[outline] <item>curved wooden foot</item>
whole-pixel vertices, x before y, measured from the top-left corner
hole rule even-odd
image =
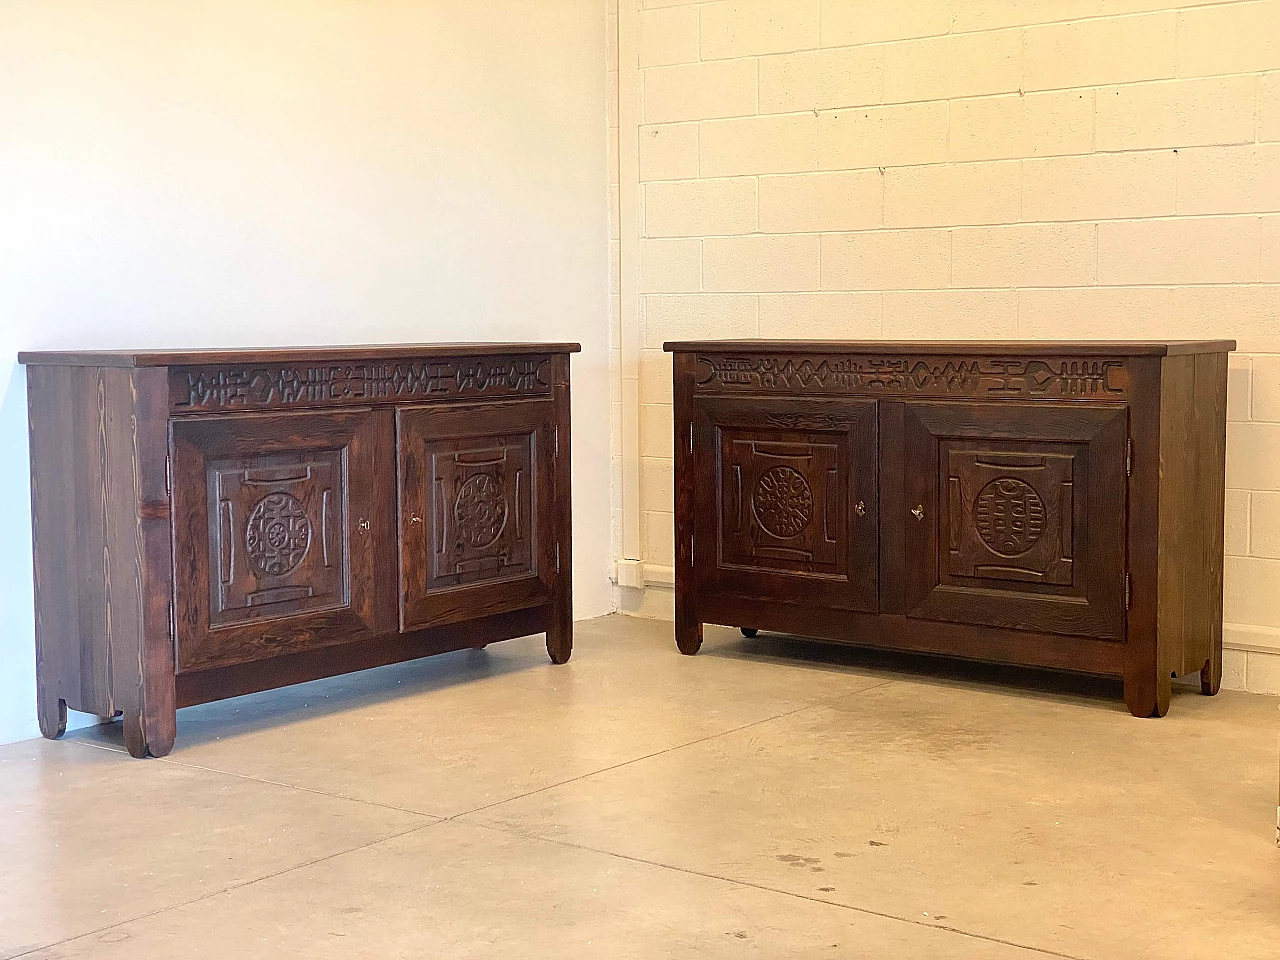
[[[572,627],[561,628],[553,627],[546,632],[546,643],[548,655],[554,664],[563,664],[568,662],[572,653]]]
[[[1200,671],[1201,687],[1202,695],[1213,696],[1217,694],[1221,687],[1221,658],[1216,659],[1211,657]]]
[[[37,710],[39,727],[44,737],[53,740],[60,738],[65,733],[67,722],[67,709],[65,701],[56,696],[44,693],[37,689]]]
[[[124,739],[127,750],[132,757],[139,759],[150,757],[158,758],[166,756],[171,750],[174,742],[174,737],[172,733],[148,740],[140,716],[126,712],[122,716]]]
[[[1171,695],[1171,679],[1168,673],[1156,676],[1154,686],[1147,684],[1132,684],[1126,680],[1124,693],[1126,704],[1133,716],[1141,718],[1164,717],[1168,712]]]
[[[750,628],[742,627],[740,630],[743,637],[748,638],[753,638],[757,636],[759,632],[757,628]]]
[[[703,631],[701,622],[695,622],[690,625],[683,627],[677,624],[676,633],[676,640],[678,648],[683,655],[695,655],[699,650],[703,641]]]

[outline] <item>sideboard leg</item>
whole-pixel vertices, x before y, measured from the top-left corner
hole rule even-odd
[[[1213,696],[1219,692],[1221,685],[1222,666],[1221,651],[1219,648],[1206,662],[1200,671],[1201,687],[1202,695]]]
[[[1138,682],[1126,676],[1124,688],[1125,702],[1132,715],[1139,718],[1164,717],[1168,712],[1171,695],[1171,677],[1158,671],[1153,681]]]
[[[67,721],[67,709],[65,701],[52,692],[45,689],[44,684],[37,682],[37,710],[39,727],[43,736],[48,739],[55,740],[61,737],[65,733]]]
[[[685,615],[677,607],[675,630],[677,646],[681,653],[687,655],[694,655],[698,653],[703,641],[703,628],[701,623]]]
[[[150,757],[159,758],[169,754],[176,738],[176,711],[149,717],[139,710],[130,708],[123,711],[122,718],[125,745],[131,756],[138,759]]]
[[[176,738],[176,711],[172,673],[157,675],[153,673],[137,681],[137,673],[132,679],[136,685],[126,695],[127,703],[122,704],[122,721],[125,744],[131,756],[138,759],[149,757],[161,758],[169,754]]]
[[[564,664],[570,659],[572,651],[572,623],[557,622],[548,628],[546,635],[546,645],[549,656],[554,664]]]

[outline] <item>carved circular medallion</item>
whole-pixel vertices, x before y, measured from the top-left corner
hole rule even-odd
[[[1007,557],[1017,556],[1030,550],[1043,534],[1045,523],[1045,511],[1043,501],[1032,487],[1021,480],[1005,477],[990,482],[979,493],[974,507],[975,526],[982,539],[994,552]]]
[[[278,492],[266,495],[252,509],[247,523],[245,537],[247,554],[251,564],[259,573],[274,577],[286,575],[297,568],[307,553],[311,538],[311,523],[301,502],[289,494]]]
[[[507,497],[499,480],[490,474],[476,474],[469,478],[459,490],[454,506],[454,519],[458,538],[470,548],[479,549],[489,546],[498,539],[504,529],[508,511]]]
[[[752,501],[755,514],[760,526],[767,532],[780,539],[789,539],[799,535],[810,523],[813,513],[813,495],[809,484],[802,474],[789,466],[779,465],[769,469],[760,477],[756,485]]]

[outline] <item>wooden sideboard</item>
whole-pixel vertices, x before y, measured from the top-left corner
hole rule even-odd
[[[64,733],[67,707],[109,718],[122,715],[126,745],[133,756],[163,756],[173,747],[177,707],[540,632],[555,663],[568,661],[572,648],[569,356],[579,344],[443,344],[183,352],[21,353],[28,372],[39,722],[45,737]]]
[[[1125,702],[1136,717],[1166,714],[1172,677],[1199,672],[1203,693],[1216,694],[1221,678],[1224,486],[1227,354],[1235,342],[994,343],[731,341],[671,343],[674,382],[676,640],[682,653],[698,652],[704,622],[788,632],[828,640],[1123,677]]]

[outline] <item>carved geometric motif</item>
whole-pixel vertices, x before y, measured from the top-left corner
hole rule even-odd
[[[1002,477],[988,483],[979,493],[974,506],[974,522],[981,538],[995,552],[1006,557],[1016,557],[1029,551],[1043,534],[1045,521],[1044,503],[1034,489],[1023,481],[1010,477]]]
[[[458,492],[453,509],[457,536],[471,548],[482,549],[494,543],[501,534],[506,523],[508,512],[508,501],[500,480],[490,473],[478,473],[467,479]]]
[[[342,532],[347,526],[346,470],[343,449],[298,451],[273,456],[207,461],[208,479],[211,583],[210,625],[223,626],[265,616],[287,616],[346,605],[349,601],[346,542]]]
[[[803,475],[790,466],[778,465],[767,469],[757,481],[752,502],[757,521],[765,531],[780,539],[791,539],[799,535],[809,524],[813,515],[813,496],[811,487]]]
[[[1074,555],[1074,529],[1078,510],[1083,509],[1082,490],[1077,490],[1080,446],[1073,444],[1039,444],[1040,451],[1018,442],[951,440],[941,441],[941,488],[944,492],[940,526],[948,550],[942,578],[959,577],[983,580],[989,588],[1003,581],[1032,582],[1067,587],[1073,583]]]
[[[312,529],[304,507],[299,500],[287,493],[271,493],[259,500],[250,512],[245,533],[247,555],[254,567],[262,574],[273,577],[283,576],[295,570],[301,563],[310,545]]]
[[[513,433],[498,437],[461,437],[426,440],[429,503],[425,523],[430,552],[423,585],[426,590],[447,589],[464,585],[536,575],[535,553],[537,504],[534,498],[537,453],[533,433]]]
[[[842,491],[840,479],[844,474],[843,438],[818,439],[802,431],[724,427],[721,432],[719,523],[722,537],[719,549],[720,564],[781,572],[838,575],[844,572],[846,492]]]
[[[697,357],[705,369],[697,384],[698,392],[731,392],[744,389],[763,390],[794,394],[840,394],[985,397],[1122,395],[1128,390],[1129,376],[1124,361],[1099,358],[1035,358],[837,355],[833,356],[736,356],[712,355]]]
[[[363,362],[343,361],[309,365],[275,364],[247,367],[226,366],[176,367],[170,370],[170,404],[175,411],[228,409],[284,409],[301,406],[356,404],[414,398],[431,400],[473,397],[547,395],[552,388],[544,378],[550,359],[545,356],[514,356],[510,357],[467,357],[444,359],[412,359],[390,362]]]

